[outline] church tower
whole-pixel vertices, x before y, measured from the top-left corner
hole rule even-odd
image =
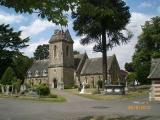
[[[49,85],[52,90],[52,88],[56,88],[63,89],[64,87],[65,86],[70,86],[74,84],[74,65],[73,48],[73,43],[74,43],[68,30],[64,32],[63,31],[59,31],[54,34],[51,38],[49,42],[49,64],[48,73]]]

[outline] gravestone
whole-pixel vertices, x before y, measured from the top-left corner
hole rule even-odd
[[[4,85],[1,85],[2,94],[3,93],[5,93]]]
[[[104,94],[109,95],[124,95],[125,93],[125,86],[121,85],[105,85],[104,90]]]
[[[9,95],[9,90],[10,86],[8,85],[6,85],[6,90],[5,94],[8,95]]]
[[[80,92],[80,94],[85,94],[85,85],[86,85],[84,81],[82,84],[82,88]]]

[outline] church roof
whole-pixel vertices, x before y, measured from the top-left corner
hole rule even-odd
[[[91,59],[87,59],[81,72],[81,75],[85,75],[96,74],[102,74],[102,58],[89,58]],[[114,56],[108,56],[107,59],[108,68],[107,69],[109,72],[113,59]]]
[[[151,71],[149,76],[147,77],[150,79],[160,79],[160,58],[156,58],[158,59],[152,59],[151,67]]]
[[[50,43],[56,42],[59,41],[67,41],[73,43],[73,41],[70,34],[68,30],[64,31],[66,32],[62,31],[59,31],[53,35],[52,36],[49,42]]]
[[[74,65],[75,71],[78,67],[80,62],[84,55],[85,54],[78,54],[74,55]]]
[[[48,74],[48,68],[49,60],[47,59],[43,60],[36,60],[28,71],[29,72],[31,73],[31,77],[32,75],[33,77],[37,70],[39,76],[43,76],[43,71],[45,70]]]

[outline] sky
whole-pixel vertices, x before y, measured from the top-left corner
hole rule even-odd
[[[39,18],[36,14],[19,14],[14,11],[14,9],[1,6],[0,7],[0,24],[10,24],[10,26],[14,28],[15,31],[22,31],[21,37],[23,38],[30,37],[29,46],[29,47],[22,49],[21,52],[29,57],[33,57],[33,54],[38,45],[47,44],[49,40],[53,34],[55,29],[60,29],[60,26],[58,26],[44,19]],[[159,16],[160,16],[160,0],[125,0],[126,4],[130,7],[131,18],[129,24],[125,27],[133,33],[133,37],[132,38],[128,43],[124,45],[116,46],[107,52],[109,56],[115,54],[122,70],[123,69],[126,62],[131,62],[135,49],[134,48],[136,44],[138,39],[137,37],[142,33],[141,26],[143,26],[145,22],[145,21],[149,21],[152,17]],[[94,44],[91,44],[86,46],[82,46],[79,42],[81,38],[80,36],[76,36],[76,32],[73,29],[73,20],[69,17],[67,30],[68,28],[73,39],[74,41],[74,50],[76,50],[80,52],[81,53],[87,52],[87,53],[90,58],[101,57],[101,53],[98,53],[94,52],[92,48],[93,48]]]

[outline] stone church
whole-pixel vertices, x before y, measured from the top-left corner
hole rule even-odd
[[[25,79],[26,84],[34,85],[39,84],[45,84],[49,85],[50,89],[55,88],[62,89],[66,87],[70,87],[74,85],[79,85],[80,82],[85,82],[90,87],[96,87],[97,83],[98,80],[102,80],[102,58],[89,58],[86,53],[82,54],[78,54],[74,55],[73,52],[73,43],[74,43],[68,30],[64,32],[60,31],[54,34],[51,38],[49,42],[49,59],[39,60],[34,61],[34,62],[30,69],[28,70],[26,80]],[[120,68],[117,60],[115,55],[111,56],[110,55],[107,59],[108,65],[108,69],[107,67],[109,82],[111,84],[119,84],[120,82]]]

